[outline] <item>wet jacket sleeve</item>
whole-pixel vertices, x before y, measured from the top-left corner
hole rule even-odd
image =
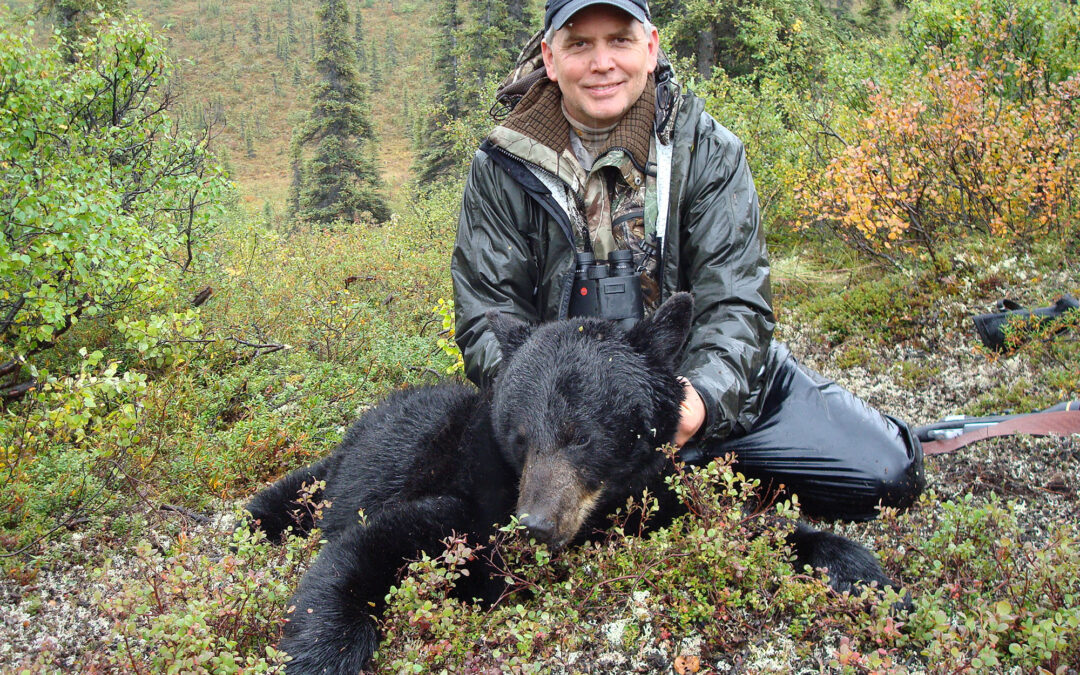
[[[695,299],[695,318],[680,370],[701,394],[706,406],[706,421],[698,437],[722,438],[751,425],[752,419],[741,419],[748,409],[747,403],[759,381],[775,324],[772,308],[768,264],[756,192],[741,140],[701,112],[680,207],[680,284],[692,291]]]
[[[531,252],[523,223],[518,222],[528,210],[523,202],[527,198],[512,180],[482,152],[478,151],[473,159],[464,190],[455,245],[451,263],[455,306],[455,336],[464,360],[466,376],[479,386],[486,386],[495,377],[501,358],[500,347],[489,329],[485,312],[496,309],[535,324],[539,319],[534,290],[538,273],[537,262]]]

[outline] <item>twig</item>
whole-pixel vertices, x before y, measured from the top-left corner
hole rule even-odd
[[[14,372],[22,365],[17,359],[13,359],[5,363],[0,364],[0,378]]]
[[[176,512],[189,518],[200,524],[207,524],[213,521],[208,517],[186,508],[168,504],[162,504],[159,508],[163,511]]]
[[[648,573],[658,566],[671,560],[678,558],[688,557],[690,553],[675,553],[657,560],[643,569],[639,573],[601,580],[596,585],[596,589],[612,583],[629,580],[640,581],[644,580],[652,585],[646,577]]]
[[[260,352],[255,356],[271,353],[288,348],[288,346],[283,344],[265,344],[253,343],[231,335],[228,339],[240,345],[252,348],[256,350],[265,350]]]
[[[36,378],[28,381],[2,389],[0,389],[0,398],[12,400],[20,398],[38,385]]]

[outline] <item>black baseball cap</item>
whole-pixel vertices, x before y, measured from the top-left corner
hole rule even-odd
[[[547,0],[545,8],[545,17],[544,28],[545,32],[552,26],[560,30],[572,16],[586,7],[599,4],[607,4],[621,9],[629,14],[635,19],[643,23],[651,18],[647,0]]]

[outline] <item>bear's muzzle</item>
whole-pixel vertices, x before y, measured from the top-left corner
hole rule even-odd
[[[561,451],[530,452],[523,469],[520,481],[517,508],[518,519],[527,529],[530,536],[556,550],[565,546],[576,537],[599,500],[603,488],[590,490],[586,486],[577,468]]]

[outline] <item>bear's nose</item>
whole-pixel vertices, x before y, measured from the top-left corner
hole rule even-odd
[[[543,517],[526,514],[519,522],[525,526],[530,536],[542,543],[551,544],[555,535],[555,524],[551,519]]]

